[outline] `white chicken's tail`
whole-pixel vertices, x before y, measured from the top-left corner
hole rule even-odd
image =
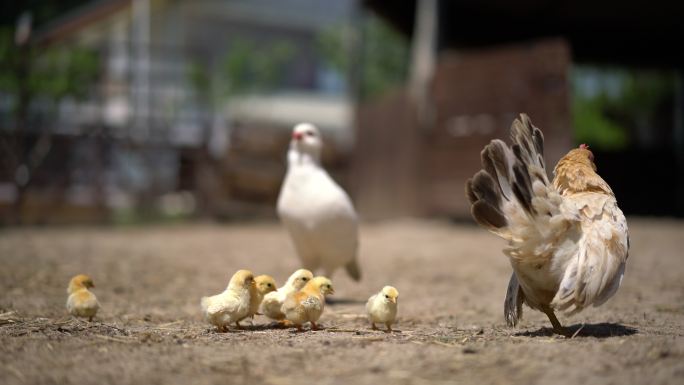
[[[355,281],[360,281],[361,277],[361,272],[356,258],[355,258],[349,262],[345,265],[345,269],[351,278]]]

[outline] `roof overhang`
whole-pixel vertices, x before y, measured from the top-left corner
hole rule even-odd
[[[557,1],[549,0],[437,0],[439,9],[438,24],[439,49],[460,49],[486,47],[547,37],[564,37],[572,46],[573,60],[577,62],[614,64],[631,66],[681,68],[684,64],[684,54],[680,48],[684,39],[684,1],[655,0],[645,1],[593,0]],[[416,0],[395,1],[363,0],[364,5],[388,21],[406,36],[411,36],[415,17]]]

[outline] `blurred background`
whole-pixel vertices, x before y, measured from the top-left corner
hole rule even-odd
[[[684,38],[684,3],[658,0],[626,2],[612,0],[561,2],[537,0],[420,0],[390,1],[368,0],[81,0],[45,1],[27,0],[3,3],[0,15],[0,224],[123,224],[204,219],[231,221],[275,218],[275,203],[285,170],[285,158],[292,125],[305,120],[319,125],[325,138],[324,165],[350,194],[364,220],[378,220],[409,216],[469,219],[463,182],[479,169],[479,151],[494,137],[506,137],[510,124],[519,112],[526,112],[545,133],[547,162],[553,164],[571,147],[588,142],[595,155],[600,174],[611,184],[626,215],[684,216],[684,63],[680,48]]]

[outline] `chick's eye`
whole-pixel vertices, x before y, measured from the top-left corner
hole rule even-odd
[[[385,295],[385,298],[389,299],[389,296],[387,295]]]
[[[308,136],[314,136],[314,133],[311,131],[307,131],[306,134]]]

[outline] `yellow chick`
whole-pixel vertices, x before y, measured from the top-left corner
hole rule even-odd
[[[96,314],[100,305],[95,295],[87,289],[94,287],[93,281],[88,275],[80,274],[72,278],[69,283],[67,290],[69,296],[66,303],[67,310],[72,315],[78,317],[87,317],[91,321]]]
[[[313,277],[312,272],[306,269],[299,269],[290,276],[285,284],[276,291],[265,295],[261,305],[261,313],[270,318],[278,321],[282,321],[285,319],[285,315],[281,310],[283,304],[287,296],[302,289]]]
[[[256,296],[257,291],[254,276],[252,272],[248,270],[238,270],[232,277],[225,291],[219,294],[208,297],[202,297],[201,302],[201,307],[205,320],[216,327],[220,331],[227,331],[230,324],[234,322],[239,329],[242,326],[238,322],[249,315],[251,298]]]
[[[380,292],[370,297],[366,304],[366,308],[373,330],[378,330],[374,323],[384,323],[387,328],[386,332],[392,332],[391,325],[395,322],[398,304],[398,293],[397,289],[391,286],[385,286]]]
[[[268,293],[276,291],[276,283],[273,277],[266,275],[261,275],[256,277],[255,276],[256,294],[250,298],[250,305],[249,312],[247,317],[254,317],[254,315],[259,314],[258,311],[264,297]]]
[[[285,315],[287,320],[293,323],[299,331],[302,331],[302,323],[311,322],[311,330],[317,330],[316,322],[321,316],[323,312],[325,304],[325,296],[334,294],[334,290],[331,280],[326,277],[318,276],[311,280],[299,291],[288,295],[282,307],[282,311]]]

